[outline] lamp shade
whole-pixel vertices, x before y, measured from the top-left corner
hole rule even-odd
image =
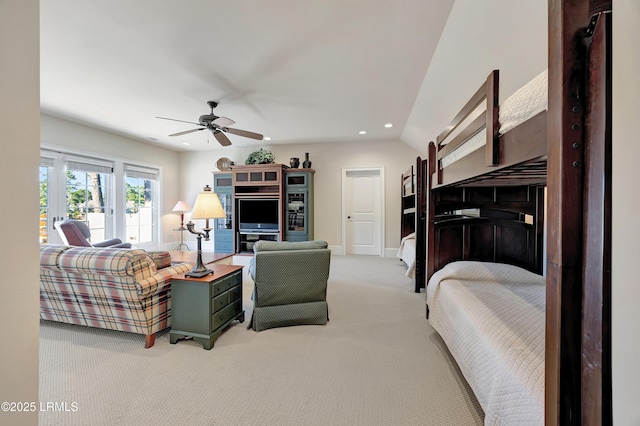
[[[185,212],[190,210],[191,208],[185,201],[181,200],[180,199],[174,207],[172,211],[177,212]]]
[[[201,219],[222,218],[227,217],[219,199],[218,195],[212,192],[211,187],[206,185],[203,192],[199,193],[193,208],[191,216],[191,219]]]

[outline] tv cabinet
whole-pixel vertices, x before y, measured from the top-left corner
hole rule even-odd
[[[265,232],[255,233],[251,232],[237,231],[237,243],[238,253],[253,253],[253,246],[256,242],[261,240],[268,241],[280,241],[280,232]]]
[[[314,217],[313,194],[313,179],[315,171],[312,169],[292,169],[285,170],[285,191],[284,208],[286,212],[285,233],[285,241],[307,241],[314,239],[313,230]]]
[[[227,217],[214,220],[214,231],[213,235],[214,243],[214,252],[219,253],[234,253],[233,244],[234,240],[233,227],[233,216],[232,212],[233,198],[233,187],[232,174],[229,172],[223,172],[219,173],[214,173],[214,191],[218,196],[225,211]]]
[[[265,229],[264,231],[248,230],[241,229],[239,213],[234,215],[235,247],[235,253],[241,253],[252,252],[253,244],[260,240],[283,241],[283,234],[284,213],[281,202],[284,198],[284,185],[283,180],[284,170],[288,167],[282,164],[260,164],[256,165],[232,165],[234,206],[235,212],[239,212],[239,206],[243,200],[251,199],[255,200],[266,199],[274,199],[278,200],[274,207],[278,209],[277,216],[277,229]],[[269,216],[274,214],[270,211]]]
[[[314,170],[308,168],[294,169],[282,164],[261,164],[257,165],[231,165],[231,178],[232,212],[231,229],[234,253],[252,253],[254,243],[261,240],[276,241],[304,241],[313,239],[313,180]],[[240,206],[242,200],[265,200],[268,199],[278,199],[278,224],[277,229],[265,229],[261,231],[241,229],[240,224]],[[216,174],[214,178],[214,184],[220,177]],[[223,193],[228,189],[221,185]],[[219,174],[225,176],[224,183],[228,182],[225,174]],[[224,236],[226,230],[222,229]]]

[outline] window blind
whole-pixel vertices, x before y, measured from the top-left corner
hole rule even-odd
[[[147,180],[158,180],[159,171],[156,169],[145,167],[127,164],[125,164],[124,167],[125,174],[129,177],[139,178]]]
[[[65,162],[68,169],[75,170],[79,170],[87,172],[100,173],[106,173],[108,174],[113,173],[113,169],[114,165],[113,162],[88,158],[76,157],[65,157]]]

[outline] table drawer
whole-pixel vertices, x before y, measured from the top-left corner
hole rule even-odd
[[[224,308],[219,312],[214,313],[211,318],[211,330],[215,330],[229,321],[238,314],[242,312],[242,300],[240,299],[235,301],[231,304]]]
[[[232,302],[242,297],[242,288],[240,285],[236,285],[236,286],[225,292],[213,298],[213,312],[218,312],[227,305]]]
[[[241,275],[237,274],[233,275],[225,278],[224,279],[213,284],[213,298],[228,290],[238,284],[238,275],[241,281]]]

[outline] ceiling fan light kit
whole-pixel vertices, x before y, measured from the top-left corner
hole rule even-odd
[[[211,131],[218,142],[223,146],[228,146],[232,143],[224,133],[228,133],[257,140],[263,140],[263,135],[258,133],[248,131],[229,127],[228,126],[235,124],[235,121],[226,117],[217,116],[213,113],[213,109],[219,104],[215,101],[208,101],[207,103],[211,109],[210,114],[204,114],[199,117],[198,123],[163,117],[155,117],[161,119],[182,122],[202,126],[197,128],[170,134],[169,137],[179,136],[207,129]]]

